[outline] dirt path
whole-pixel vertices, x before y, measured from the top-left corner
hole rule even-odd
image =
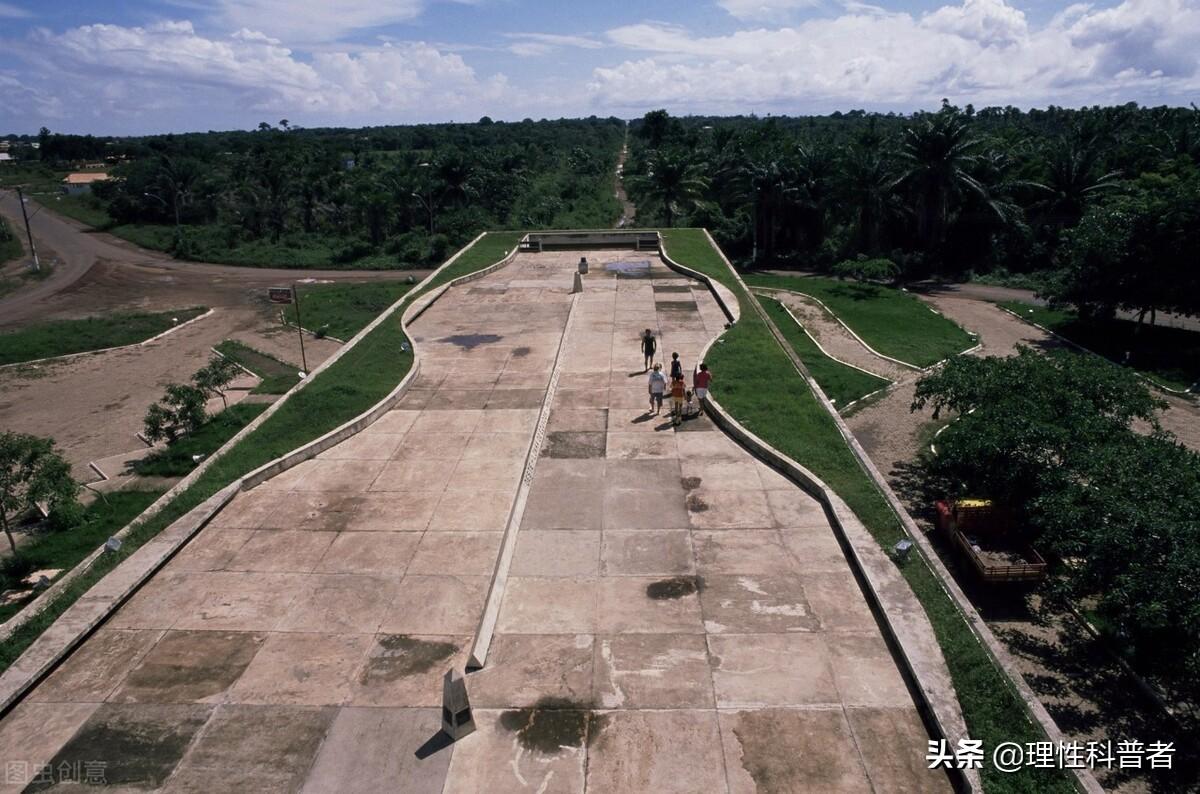
[[[779,291],[771,294],[780,301],[795,315],[805,329],[827,353],[835,358],[897,383],[913,379],[919,374],[918,370],[901,365],[872,353],[815,301],[802,295]]]
[[[622,214],[615,224],[615,228],[621,228],[633,224],[636,214],[636,209],[633,203],[629,200],[624,183],[624,168],[628,154],[628,126],[627,124],[625,138],[616,168],[615,185],[615,194],[622,207]]]
[[[52,274],[42,281],[27,281],[23,286],[0,298],[0,327],[12,327],[43,320],[82,316],[120,309],[180,308],[193,305],[251,304],[256,293],[264,291],[266,287],[309,279],[346,281],[391,280],[415,276],[420,279],[429,271],[365,271],[252,268],[175,260],[166,254],[144,249],[41,208],[30,221],[41,260],[54,263]],[[20,223],[20,207],[14,194],[0,194],[0,213],[14,223]]]

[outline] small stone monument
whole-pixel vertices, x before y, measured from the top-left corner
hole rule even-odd
[[[574,276],[573,286],[570,294],[582,293],[583,289],[581,274],[577,272]]]
[[[589,271],[589,265],[586,256],[581,256],[578,266],[578,274],[587,274]]]
[[[443,682],[442,730],[452,741],[456,741],[474,732],[475,726],[464,679],[456,670],[451,669],[446,672]]]

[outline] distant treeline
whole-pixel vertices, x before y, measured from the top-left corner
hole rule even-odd
[[[621,212],[613,194],[614,169],[625,131],[623,120],[595,118],[497,124],[486,118],[476,123],[345,129],[300,129],[283,120],[277,125],[263,124],[255,131],[216,132],[115,139],[41,133],[39,155],[48,166],[109,158],[113,180],[92,186],[93,198],[119,228],[154,225],[173,230],[163,244],[180,257],[260,264],[415,266],[437,261],[485,228],[609,227]]]
[[[939,112],[903,116],[855,111],[816,117],[672,117],[658,110],[631,124],[632,154],[625,170],[640,224],[709,226],[730,255],[746,265],[829,269],[846,260],[888,258],[907,279],[938,273],[953,278],[989,273],[1029,274],[1049,292],[1100,314],[1119,308],[1200,312],[1200,270],[1194,263],[1200,235],[1200,112],[1195,108],[1140,108],[1136,104],[1078,109],[957,108],[945,102]]]

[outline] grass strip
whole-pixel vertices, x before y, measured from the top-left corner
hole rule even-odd
[[[265,403],[240,403],[229,407],[212,417],[197,430],[162,449],[134,462],[131,470],[142,476],[181,477],[187,475],[199,465],[200,461],[194,460],[194,456],[202,456],[201,460],[222,446],[268,407]]]
[[[974,338],[952,321],[934,312],[919,299],[901,290],[879,285],[845,281],[817,276],[783,276],[761,273],[749,273],[744,276],[745,282],[752,286],[794,290],[816,297],[871,347],[882,354],[919,367],[926,367],[975,346]]]
[[[826,355],[794,317],[786,309],[781,302],[768,298],[760,298],[761,303],[829,399],[838,407],[845,406],[889,385],[890,381],[844,364]]]
[[[0,266],[23,255],[23,248],[13,226],[4,218],[0,216]]]
[[[744,291],[701,230],[682,229],[663,232],[671,258],[720,282],[736,294],[742,309],[741,319],[708,352],[706,361],[714,372],[713,393],[737,420],[768,443],[815,473],[847,503],[885,550],[905,536],[900,521],[842,437],[832,417],[825,411],[750,303],[754,298]],[[1043,732],[1028,716],[1009,680],[990,657],[922,557],[912,554],[900,569],[929,617],[951,675],[971,738],[983,740],[986,754],[1005,741],[1023,743],[1045,740]],[[982,773],[986,791],[1005,794],[1027,792],[1074,792],[1074,786],[1061,770],[1025,768],[1013,774],[1001,773],[986,762]]]
[[[257,375],[262,381],[250,392],[256,394],[283,394],[290,390],[298,381],[299,366],[279,359],[250,347],[237,340],[225,340],[216,346],[216,350]]]
[[[0,333],[0,364],[10,364],[139,343],[181,324],[205,312],[204,306],[154,313],[118,313],[75,320],[60,320],[28,326],[16,331]]]
[[[315,332],[323,329],[328,335],[344,340],[348,340],[414,286],[397,280],[396,281],[305,285],[299,288],[301,305],[300,312],[304,327]],[[286,311],[289,322],[295,323],[295,307]]]
[[[404,308],[421,293],[413,292],[402,306],[299,391],[294,394],[269,418],[215,462],[192,485],[180,493],[157,514],[130,531],[119,551],[104,554],[90,569],[75,579],[40,613],[15,630],[8,639],[0,643],[0,671],[7,669],[49,626],[95,583],[159,532],[235,480],[266,463],[301,446],[361,414],[391,392],[413,365],[411,343],[408,351],[401,350],[401,342],[408,342],[399,325]],[[495,263],[517,244],[520,233],[506,232],[485,235],[426,286],[433,289],[455,278]]]
[[[84,510],[81,523],[72,528],[38,535],[19,547],[19,557],[5,559],[0,579],[0,590],[12,587],[15,579],[20,579],[33,570],[54,569],[69,570],[94,551],[100,544],[139,514],[162,494],[163,490],[129,490],[113,492],[100,497]],[[29,597],[0,607],[0,622],[6,621],[20,610],[37,594],[32,592]]]
[[[1019,301],[1002,301],[997,304],[1028,321],[1044,327],[1118,364],[1125,362],[1127,353],[1130,366],[1155,383],[1175,390],[1186,390],[1200,382],[1200,332],[1179,328],[1144,324],[1139,331],[1136,321],[1121,319],[1090,321],[1081,319],[1075,311],[1031,304]]]

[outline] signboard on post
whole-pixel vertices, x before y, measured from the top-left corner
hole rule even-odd
[[[268,289],[269,301],[273,304],[289,304],[293,303],[293,292],[291,287],[272,287]]]

